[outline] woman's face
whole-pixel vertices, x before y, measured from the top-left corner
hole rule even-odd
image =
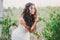
[[[31,14],[34,14],[35,10],[35,6],[33,5],[32,4],[29,8]]]

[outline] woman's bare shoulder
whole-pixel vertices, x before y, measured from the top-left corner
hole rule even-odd
[[[22,24],[26,23],[25,22],[23,18],[24,17],[20,17],[20,23]]]

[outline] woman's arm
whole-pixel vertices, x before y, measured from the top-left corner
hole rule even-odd
[[[24,26],[26,29],[26,31],[29,31],[29,27],[27,26],[23,18],[20,18],[20,24],[24,25]]]
[[[36,23],[34,23],[30,30],[31,33],[32,31],[33,33],[34,29],[36,29]]]
[[[38,18],[36,18],[34,23],[30,30],[30,32],[34,32],[36,29],[37,28],[36,25],[38,21]]]

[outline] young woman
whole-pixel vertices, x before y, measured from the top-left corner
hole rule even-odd
[[[38,21],[37,17],[37,13],[36,15],[37,11],[35,5],[32,3],[27,3],[25,6],[25,7],[21,15],[19,22],[18,28],[13,31],[12,34],[11,39],[14,40],[30,40],[30,37],[29,32],[33,32],[32,33],[36,30],[36,25]]]

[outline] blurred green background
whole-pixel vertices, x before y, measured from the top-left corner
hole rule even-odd
[[[36,29],[37,35],[39,33],[40,34],[40,38],[37,40],[60,40],[60,7],[53,7],[47,6],[49,7],[37,7],[37,14],[40,21],[39,23],[38,21],[37,27],[37,31]],[[11,32],[16,28],[17,28],[19,21],[19,17],[23,10],[23,8],[20,8],[18,9],[14,7],[15,8],[10,8],[10,7],[7,9],[3,9],[2,13],[3,12],[2,22],[1,20],[0,23],[2,26],[2,30],[1,34],[2,32],[1,37],[0,39],[3,40],[12,40],[10,39],[11,37]],[[32,37],[31,35],[31,40],[34,40]]]

